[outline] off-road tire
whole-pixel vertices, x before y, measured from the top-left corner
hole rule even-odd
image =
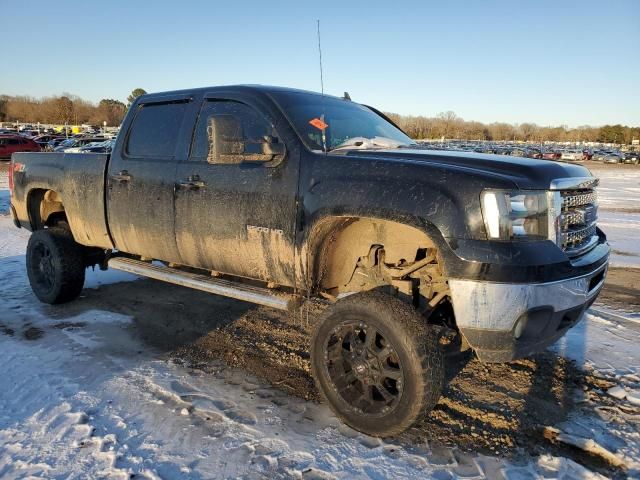
[[[75,242],[70,232],[61,226],[34,231],[27,244],[26,263],[27,273],[33,292],[40,301],[50,304],[58,304],[68,302],[78,297],[84,285],[85,275],[84,251],[82,246]],[[41,265],[42,257],[46,255],[42,252],[48,252],[47,257],[51,260],[45,261],[48,265],[45,273]]]
[[[311,368],[317,387],[334,413],[345,423],[356,430],[372,436],[386,437],[398,434],[424,419],[436,404],[442,392],[444,380],[444,357],[435,331],[413,307],[390,295],[371,291],[351,295],[337,302],[327,310],[314,329],[311,346]],[[335,341],[336,333],[346,324],[352,324],[354,319],[360,319],[378,331],[393,348],[403,372],[403,390],[394,408],[390,411],[371,414],[349,404],[341,394],[332,378],[329,365],[334,365],[328,358],[329,344]]]

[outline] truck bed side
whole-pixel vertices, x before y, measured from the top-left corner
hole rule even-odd
[[[41,228],[41,219],[45,221],[51,209],[59,211],[62,207],[76,241],[81,244],[109,249],[113,247],[106,221],[105,196],[105,176],[109,158],[109,154],[49,153],[15,153],[12,158],[12,166],[14,173],[14,184],[11,202],[21,226],[30,230]]]

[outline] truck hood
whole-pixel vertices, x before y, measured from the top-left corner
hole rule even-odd
[[[350,157],[363,157],[373,161],[388,161],[404,163],[439,165],[449,169],[458,169],[467,173],[476,172],[483,175],[489,174],[503,180],[511,180],[519,189],[529,189],[544,190],[549,189],[552,180],[561,178],[582,177],[592,177],[591,173],[586,167],[557,161],[467,152],[418,149],[409,148],[405,149],[350,150],[340,153]]]

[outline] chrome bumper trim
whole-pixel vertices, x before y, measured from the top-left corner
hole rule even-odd
[[[449,279],[449,285],[457,326],[462,329],[473,328],[508,331],[512,330],[517,320],[526,312],[537,307],[552,307],[554,311],[561,311],[587,304],[597,295],[603,286],[608,265],[606,263],[589,273],[578,277],[551,282],[536,284],[514,284],[456,279]],[[604,276],[598,284],[590,287],[591,280],[604,271]]]

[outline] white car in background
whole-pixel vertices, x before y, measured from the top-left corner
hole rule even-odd
[[[105,140],[103,141],[97,141],[78,146],[72,147],[67,148],[62,151],[65,153],[87,153],[100,151],[108,149],[110,150],[112,145],[113,140]]]
[[[568,161],[579,161],[583,160],[583,152],[580,150],[565,150],[561,152],[561,160]]]

